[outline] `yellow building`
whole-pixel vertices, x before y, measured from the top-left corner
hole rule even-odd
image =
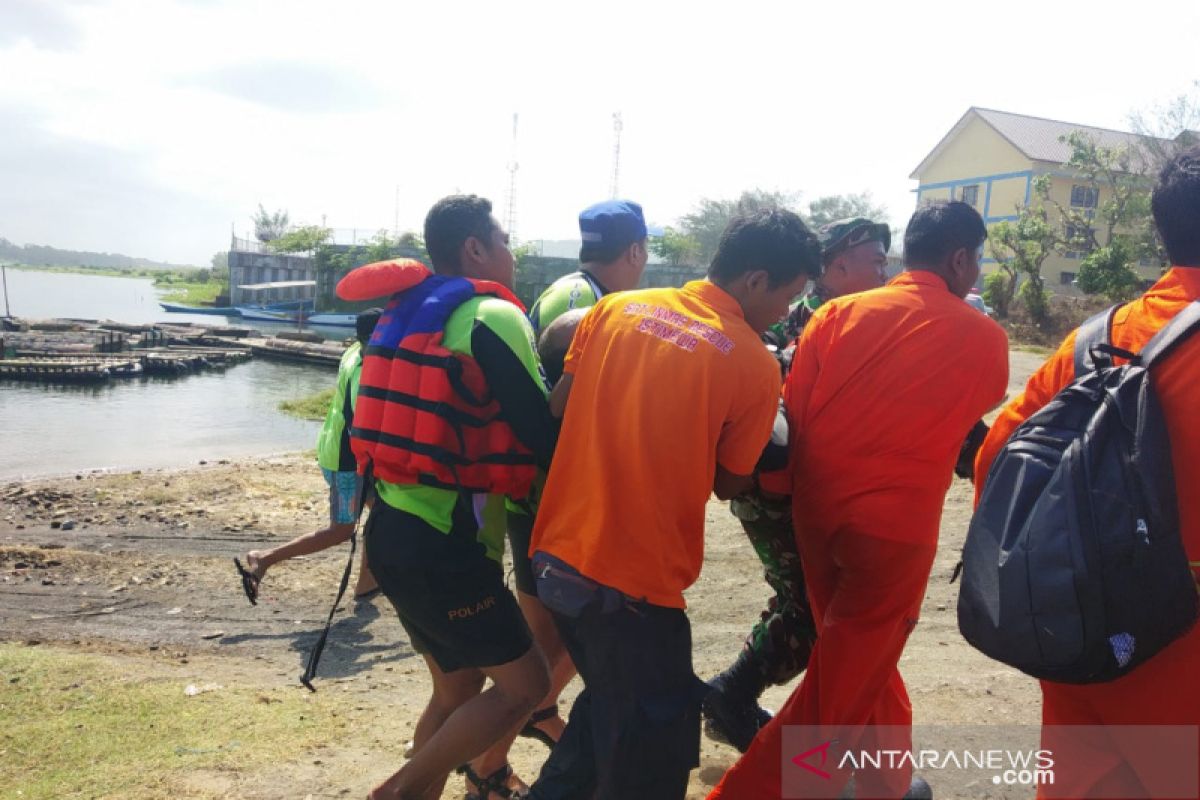
[[[1072,149],[1059,138],[1077,130],[1091,136],[1102,146],[1120,148],[1135,146],[1140,138],[1135,134],[980,108],[971,107],[909,176],[920,182],[916,190],[918,203],[936,200],[960,200],[975,206],[990,227],[997,222],[1016,220],[1021,206],[1032,200],[1034,179],[1042,175],[1051,176],[1051,197],[1064,207],[1094,209],[1106,199],[1104,190],[1100,194],[1064,167]],[[1047,287],[1059,291],[1074,292],[1073,282],[1083,253],[1053,254],[1045,260],[1042,271]],[[1145,280],[1156,280],[1161,270],[1157,263],[1142,263],[1136,269]],[[984,262],[984,272],[995,270],[995,260],[988,255]]]

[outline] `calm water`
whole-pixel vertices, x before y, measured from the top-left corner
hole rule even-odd
[[[138,468],[188,466],[198,461],[313,448],[319,424],[290,418],[276,410],[279,401],[316,392],[332,385],[336,377],[332,369],[279,363],[256,359],[223,372],[214,371],[173,379],[149,378],[118,380],[101,387],[75,387],[0,381],[0,480],[97,468]],[[103,318],[133,323],[161,321],[224,323],[224,317],[167,314],[157,307],[157,293],[150,280],[41,273],[9,269],[7,278],[13,316]]]

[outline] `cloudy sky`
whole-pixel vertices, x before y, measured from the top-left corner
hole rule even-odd
[[[612,168],[612,113],[623,114],[620,194],[642,201],[651,220],[669,225],[703,197],[729,197],[751,187],[818,195],[870,190],[901,226],[913,207],[911,171],[970,105],[1123,128],[1131,111],[1152,107],[1188,90],[1200,74],[1193,33],[1200,28],[1200,2],[871,2],[656,2],[400,2],[277,0],[0,0],[0,235],[10,240],[200,264],[227,246],[231,226],[246,235],[256,205],[289,210],[292,220],[361,230],[418,229],[430,203],[456,190],[489,196],[504,220],[514,111],[519,113],[516,233],[520,239],[572,238],[578,209],[608,195]]]

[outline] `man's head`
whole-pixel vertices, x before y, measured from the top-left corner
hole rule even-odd
[[[428,211],[424,228],[425,245],[436,273],[494,281],[511,289],[513,285],[514,259],[508,247],[508,237],[491,214],[492,208],[489,200],[473,195],[451,195],[440,200]]]
[[[358,314],[356,318],[356,338],[365,348],[383,312],[381,308],[371,308]]]
[[[738,300],[747,322],[759,334],[784,317],[792,299],[803,290],[808,280],[820,274],[821,248],[818,240],[796,213],[782,209],[772,209],[734,217],[723,233],[708,272],[708,278]]]
[[[970,205],[959,201],[946,202],[942,201],[921,206],[912,216],[905,231],[904,256],[906,269],[934,272],[945,280],[950,291],[964,299],[979,278],[984,242],[987,237],[987,229],[980,214]]]
[[[819,229],[818,235],[822,245],[823,272],[817,282],[828,299],[881,287],[886,281],[887,254],[891,241],[891,232],[888,226],[861,217],[830,222]]]
[[[538,355],[547,378],[552,386],[558,382],[563,372],[565,357],[570,347],[576,328],[589,309],[577,308],[565,312],[554,319],[542,333],[538,341]]]
[[[1200,146],[1195,146],[1175,155],[1162,169],[1152,195],[1152,213],[1161,240],[1172,265],[1194,267],[1200,267]]]
[[[602,281],[610,291],[633,290],[638,284],[648,258],[647,238],[649,233],[640,204],[627,200],[609,200],[588,207],[579,214],[579,223],[582,242],[579,260]]]

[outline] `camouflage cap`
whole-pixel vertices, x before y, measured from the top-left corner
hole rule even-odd
[[[827,263],[836,255],[851,247],[870,241],[879,241],[886,252],[890,249],[891,233],[889,226],[883,223],[876,223],[864,217],[854,217],[835,221],[822,226],[817,233],[822,247],[823,260]]]

